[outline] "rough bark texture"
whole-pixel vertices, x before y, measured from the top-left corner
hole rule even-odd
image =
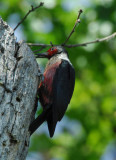
[[[13,31],[0,17],[0,160],[25,160],[28,151],[29,141],[30,136],[28,131],[29,125],[32,120],[34,116],[34,106],[36,97],[37,87],[39,82],[38,73],[39,71],[38,66],[36,60],[29,47],[24,43],[16,43],[16,39],[14,36]]]

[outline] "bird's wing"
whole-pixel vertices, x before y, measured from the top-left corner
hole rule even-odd
[[[56,122],[61,120],[68,106],[68,104],[69,104],[73,93],[75,81],[75,73],[74,69],[70,63],[68,61],[64,60],[63,60],[56,71],[56,73],[54,77],[53,84],[53,106],[52,104],[53,118],[55,122],[56,120]]]

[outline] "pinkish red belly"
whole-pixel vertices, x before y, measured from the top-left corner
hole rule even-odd
[[[47,104],[51,104],[52,103],[53,91],[53,83],[54,77],[56,73],[56,70],[59,66],[61,62],[62,61],[59,61],[54,64],[48,67],[47,68],[44,72],[43,77],[44,75],[44,81],[41,82],[39,88],[40,91],[41,89],[40,94],[40,101],[43,107],[47,105]]]

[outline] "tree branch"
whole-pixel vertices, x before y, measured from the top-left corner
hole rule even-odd
[[[79,19],[82,12],[84,12],[80,9],[79,13],[77,17],[77,19],[73,28],[69,35],[63,44],[56,44],[53,46],[61,46],[59,45],[69,48],[78,47],[82,46],[86,46],[90,44],[97,43],[109,40],[115,37],[116,36],[116,32],[106,37],[99,39],[98,39],[91,41],[78,44],[66,44],[73,33],[74,32],[77,25],[78,24],[80,23],[80,19]],[[27,43],[28,46],[39,46],[44,47],[40,49],[42,50],[44,48],[52,46],[51,45],[51,43],[49,44],[33,43]],[[33,52],[35,52],[39,51],[37,50],[35,51]]]
[[[51,44],[47,44],[37,43],[25,43],[29,46],[38,46],[43,47],[47,47],[51,46]],[[55,45],[53,46],[57,46],[59,45]]]
[[[82,46],[86,46],[90,44],[101,42],[109,40],[115,37],[116,37],[116,32],[114,32],[114,33],[106,37],[92,41],[87,42],[78,44],[68,44],[70,45],[65,44],[62,46],[69,48],[78,47]],[[46,47],[52,46],[50,45],[52,44],[48,44],[34,43],[27,43],[28,46],[41,46],[45,48]],[[53,45],[55,46],[59,46],[61,44],[55,44],[57,45]]]
[[[15,31],[19,26],[22,22],[23,24],[23,22],[27,17],[29,14],[42,6],[43,6],[43,4],[45,3],[41,2],[40,3],[38,6],[34,7],[31,5],[31,8],[24,17],[17,25],[13,30]]]
[[[79,24],[80,23],[80,19],[79,19],[82,12],[83,12],[81,8],[79,11],[79,13],[76,20],[75,24],[72,30],[69,35],[65,41],[62,45],[63,46],[66,44],[73,33],[74,31],[75,33],[75,29],[78,23]]]
[[[116,32],[114,32],[114,33],[106,37],[100,39],[96,39],[96,40],[83,43],[79,44],[69,45],[64,45],[65,47],[70,48],[82,46],[88,46],[86,45],[91,44],[101,42],[110,40],[114,38],[115,36],[116,38]]]
[[[41,48],[34,51],[33,52],[33,53],[38,52],[44,49],[46,47],[42,46]]]

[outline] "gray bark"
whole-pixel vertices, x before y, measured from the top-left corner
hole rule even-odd
[[[34,117],[34,107],[36,98],[37,88],[39,82],[38,73],[39,72],[38,65],[35,58],[30,49],[25,43],[21,42],[22,43],[17,43],[12,29],[0,18],[0,160],[25,160],[28,150],[29,144],[29,140],[30,136],[28,130],[30,123]]]

